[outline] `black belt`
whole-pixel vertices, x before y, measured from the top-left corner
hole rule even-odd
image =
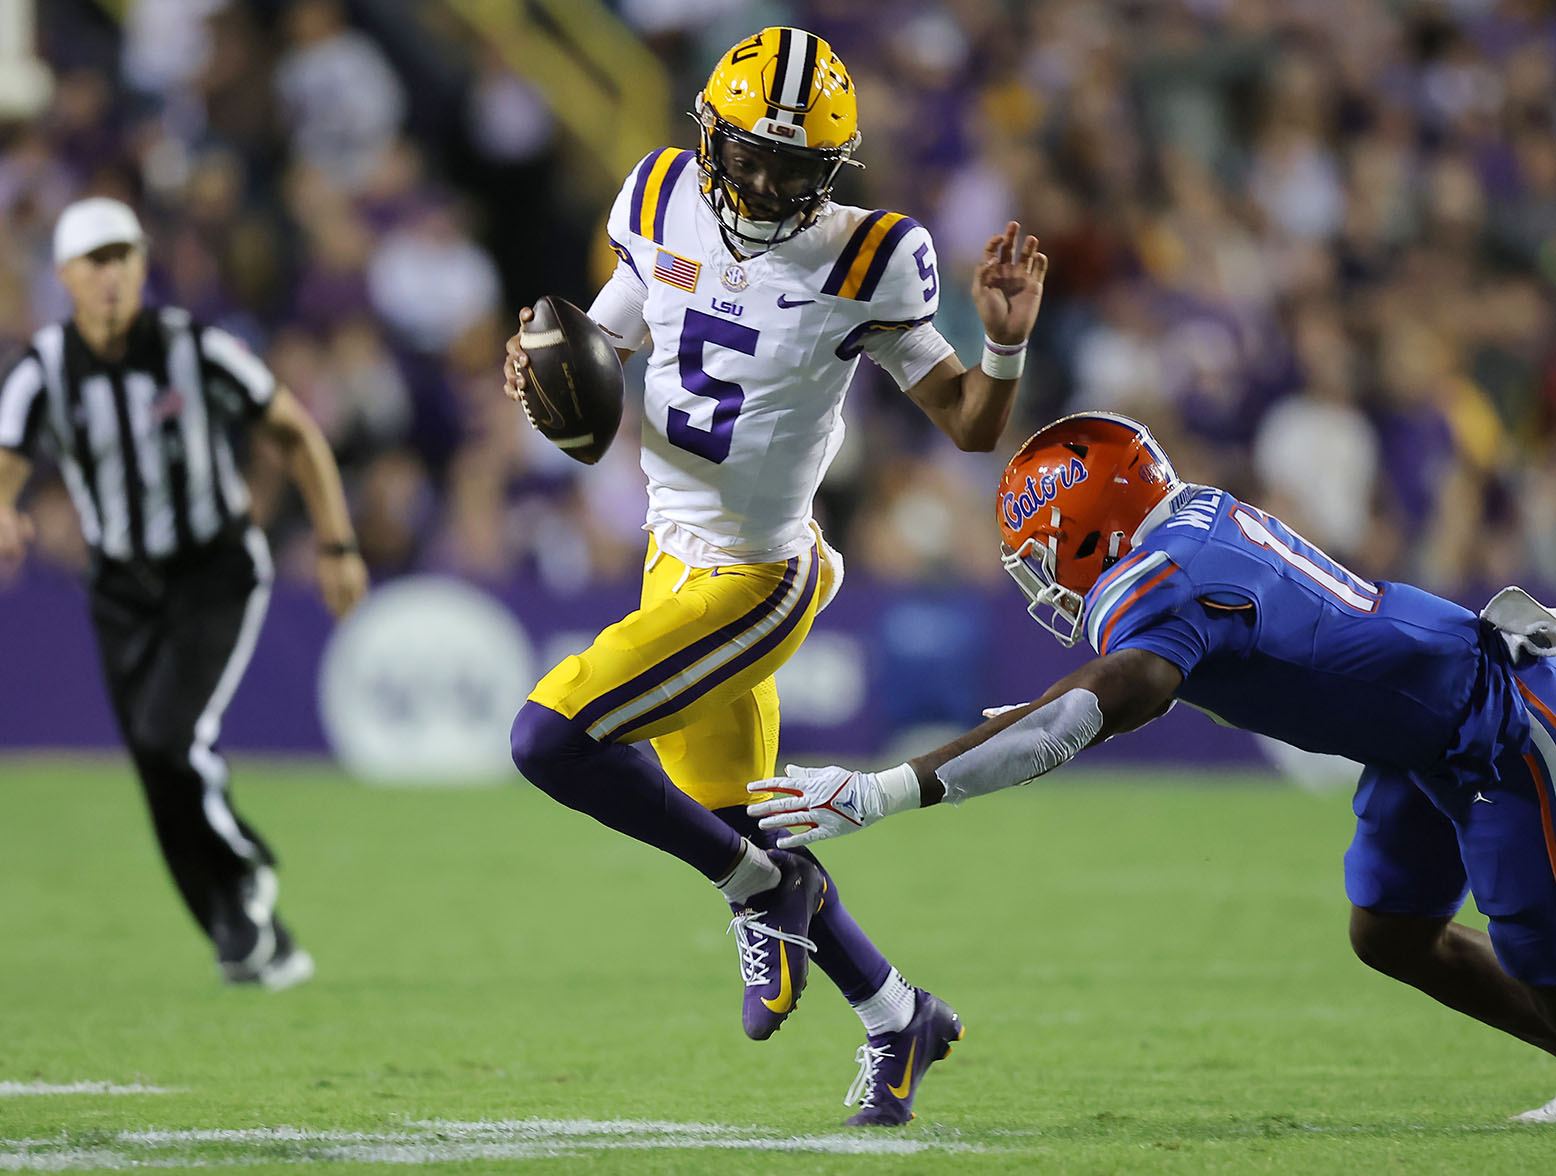
[[[244,546],[244,537],[253,522],[247,515],[229,521],[211,538],[194,546],[181,548],[165,556],[120,559],[105,555],[100,548],[92,548],[90,553],[89,580],[95,583],[107,575],[127,574],[149,585],[206,561],[215,553]]]

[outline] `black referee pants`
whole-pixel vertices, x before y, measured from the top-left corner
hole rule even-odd
[[[252,946],[252,925],[242,909],[242,884],[256,866],[274,864],[273,854],[254,829],[232,810],[228,793],[226,763],[215,748],[222,716],[250,659],[268,605],[271,569],[263,535],[251,526],[169,561],[141,562],[100,561],[91,584],[91,613],[113,709],[142,786],[162,854],[187,907],[224,958]]]

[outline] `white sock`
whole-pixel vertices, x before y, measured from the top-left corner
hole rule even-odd
[[[852,1005],[865,1027],[868,1035],[873,1036],[900,1031],[909,1023],[915,1010],[916,993],[893,967],[888,977],[877,992],[868,998]]]
[[[780,879],[780,872],[776,864],[772,863],[766,852],[744,839],[744,853],[730,874],[715,883],[730,903],[744,903],[752,896],[775,887]]]

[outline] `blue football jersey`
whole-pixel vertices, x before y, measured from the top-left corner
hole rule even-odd
[[[1504,748],[1522,743],[1529,723],[1499,641],[1484,636],[1477,616],[1450,601],[1403,583],[1363,580],[1268,514],[1216,488],[1189,487],[1180,506],[1129,555],[1100,578],[1086,597],[1086,634],[1099,654],[1137,647],[1165,657],[1186,675],[1177,696],[1225,722],[1315,751],[1342,755],[1364,763],[1429,773],[1448,764],[1490,763]]]

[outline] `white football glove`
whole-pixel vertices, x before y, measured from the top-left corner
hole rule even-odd
[[[748,815],[759,819],[759,828],[798,830],[778,840],[777,847],[787,849],[855,831],[903,809],[919,807],[921,799],[917,775],[907,763],[881,773],[861,773],[838,766],[811,768],[788,765],[785,777],[761,780],[748,784],[750,794],[777,794],[748,805]]]

